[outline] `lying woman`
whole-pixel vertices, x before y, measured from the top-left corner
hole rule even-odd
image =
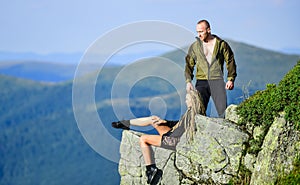
[[[153,116],[120,121],[112,123],[112,127],[117,128],[126,129],[126,130],[130,129],[130,125],[139,126],[147,126],[151,125],[158,131],[159,135],[151,135],[145,134],[140,137],[140,145],[143,156],[145,161],[146,169],[147,183],[151,184],[157,173],[158,169],[155,163],[154,154],[151,145],[168,149],[176,150],[176,146],[185,131],[188,133],[186,134],[188,141],[193,140],[193,137],[196,130],[195,123],[195,115],[200,114],[205,115],[205,109],[201,99],[200,95],[197,91],[191,90],[186,95],[186,102],[187,110],[184,114],[179,121],[170,121],[161,119],[157,116]]]

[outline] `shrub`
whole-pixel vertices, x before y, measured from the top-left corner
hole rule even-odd
[[[299,98],[300,92],[300,61],[298,61],[294,68],[287,73],[285,77],[281,80],[277,86],[274,84],[269,84],[266,86],[266,90],[256,92],[254,95],[240,104],[237,109],[237,112],[241,118],[239,124],[244,125],[249,124],[253,126],[262,126],[263,130],[263,135],[259,137],[255,140],[253,137],[249,142],[250,146],[247,153],[252,153],[257,154],[262,144],[263,139],[274,119],[278,114],[280,112],[285,111],[286,120],[290,122],[294,125],[297,130],[300,130],[300,109],[299,105],[300,97]]]

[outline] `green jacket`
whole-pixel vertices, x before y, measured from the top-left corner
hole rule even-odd
[[[228,81],[234,81],[237,75],[236,72],[236,65],[233,52],[227,42],[214,35],[216,37],[216,41],[212,57],[212,61],[210,66],[204,54],[203,50],[202,41],[197,37],[197,41],[194,42],[190,47],[187,54],[186,59],[185,74],[186,82],[191,82],[194,76],[193,71],[196,64],[196,79],[201,80],[210,80],[223,79],[223,72],[224,60],[226,61],[226,65],[228,73],[227,77]]]

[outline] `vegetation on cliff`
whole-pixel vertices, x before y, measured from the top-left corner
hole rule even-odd
[[[278,85],[272,84],[268,84],[266,90],[256,92],[254,95],[240,104],[237,109],[237,112],[241,119],[240,118],[239,124],[244,127],[245,127],[252,137],[249,141],[247,152],[252,154],[257,155],[260,150],[265,137],[270,127],[274,120],[279,115],[280,111],[285,113],[285,118],[296,130],[300,130],[300,109],[299,105],[300,97],[299,98],[300,90],[300,60],[294,67],[294,68],[287,73],[284,78],[280,81]],[[295,156],[295,161],[293,171],[288,175],[278,178],[277,184],[291,184],[299,182],[300,178],[298,173],[300,169],[299,161],[299,157]],[[254,136],[254,127],[261,129],[260,135]]]
[[[300,60],[291,71],[289,71],[284,78],[280,81],[278,85],[272,84],[268,84],[266,90],[256,92],[253,96],[241,103],[238,107],[237,112],[241,117],[240,124],[246,126],[246,124],[250,124],[253,128],[260,125],[263,129],[263,135],[257,139],[252,141],[252,144],[258,144],[256,145],[251,145],[248,152],[252,153],[256,153],[259,151],[264,134],[267,133],[269,127],[273,122],[275,117],[279,115],[280,112],[284,111],[286,120],[294,124],[296,130],[300,130],[300,109],[299,105],[300,99],[299,93],[300,95]]]

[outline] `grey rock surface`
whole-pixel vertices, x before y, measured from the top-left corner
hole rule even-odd
[[[284,117],[284,113],[280,114],[271,125],[263,141],[262,149],[257,155],[246,153],[245,144],[250,140],[249,132],[243,131],[236,124],[239,119],[236,114],[236,107],[232,106],[231,111],[227,111],[225,119],[213,118],[197,115],[196,118],[197,131],[193,141],[191,143],[187,143],[185,134],[182,136],[180,141],[177,146],[176,151],[164,149],[159,147],[153,147],[155,154],[156,163],[157,167],[163,171],[162,177],[157,184],[166,185],[219,184],[228,184],[233,177],[239,176],[239,172],[241,165],[251,172],[251,185],[255,185],[274,184],[278,176],[284,174],[288,174],[293,168],[293,162],[295,158],[300,152],[300,132],[294,129],[292,124],[286,121]],[[121,176],[121,184],[126,185],[131,184],[142,185],[146,184],[145,167],[139,144],[139,138],[143,133],[125,130],[123,133],[120,149],[121,158],[119,164],[119,172]],[[255,131],[250,137],[255,137]],[[253,130],[260,130],[259,126]]]
[[[195,137],[192,143],[188,144],[184,134],[181,138],[176,151],[169,150],[157,147],[153,147],[155,154],[156,164],[163,172],[162,178],[159,184],[191,184],[195,183],[204,184],[211,183],[220,184],[224,184],[228,183],[231,177],[237,174],[240,161],[242,157],[242,152],[244,148],[244,142],[248,140],[248,135],[239,130],[237,126],[223,119],[209,118],[198,114],[196,118],[197,130]],[[123,131],[122,142],[120,148],[121,157],[119,165],[119,172],[121,176],[121,184],[146,184],[145,168],[142,154],[139,145],[139,137],[141,133],[130,131]]]

